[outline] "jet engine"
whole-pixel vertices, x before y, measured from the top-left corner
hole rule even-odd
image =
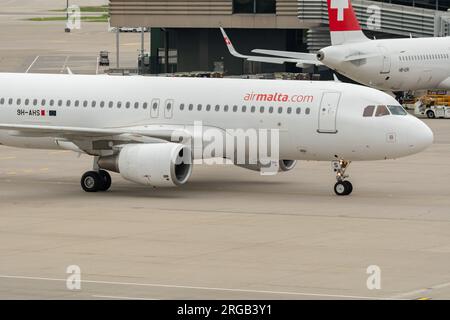
[[[278,163],[278,171],[282,172],[286,172],[291,170],[295,168],[297,161],[293,160],[280,160]],[[256,164],[244,165],[236,164],[236,165],[245,169],[251,170],[254,171],[260,171],[265,167],[260,163]]]
[[[179,186],[185,184],[191,176],[193,165],[192,157],[190,149],[186,146],[180,144],[170,143],[157,143],[155,144],[132,144],[124,146],[117,155],[99,158],[98,164],[101,169],[119,173],[125,179],[139,184],[157,187],[166,187]]]

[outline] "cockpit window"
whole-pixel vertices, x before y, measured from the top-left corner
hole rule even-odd
[[[375,109],[375,106],[369,106],[364,109],[363,117],[372,117],[374,113]]]
[[[379,107],[378,105],[375,115],[377,117],[389,116],[390,114],[390,113],[387,107],[383,105],[380,105]]]
[[[392,115],[398,115],[403,116],[407,115],[407,113],[404,108],[399,105],[392,105],[388,107]]]

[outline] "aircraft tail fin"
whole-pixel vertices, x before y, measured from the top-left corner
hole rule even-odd
[[[327,0],[329,20],[330,30],[332,45],[339,45],[354,42],[359,42],[370,41],[363,33],[350,0]]]

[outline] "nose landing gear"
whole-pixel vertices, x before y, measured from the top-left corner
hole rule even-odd
[[[341,196],[346,196],[350,195],[353,191],[353,186],[350,181],[345,180],[350,176],[346,175],[346,171],[349,166],[351,162],[350,161],[342,160],[337,160],[332,162],[333,169],[336,174],[337,183],[335,184],[334,189],[336,195]]]

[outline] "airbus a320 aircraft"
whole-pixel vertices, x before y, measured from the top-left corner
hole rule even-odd
[[[327,0],[331,38],[332,46],[324,48],[318,52],[317,57],[312,57],[311,54],[303,53],[256,49],[251,52],[273,56],[269,57],[240,55],[234,50],[228,37],[224,34],[226,43],[231,53],[237,57],[255,61],[274,63],[294,62],[300,67],[309,64],[318,65],[322,64],[360,83],[386,91],[401,91],[427,89],[450,89],[450,37],[417,38],[370,40],[363,34],[350,0]]]
[[[415,154],[427,148],[433,141],[433,133],[423,122],[410,115],[389,95],[373,89],[344,83],[326,82],[214,79],[65,75],[9,74],[0,74],[0,144],[23,148],[66,149],[94,156],[93,169],[82,176],[81,185],[87,192],[106,191],[111,185],[111,177],[107,171],[118,172],[126,179],[139,184],[158,187],[182,185],[189,180],[192,170],[193,154],[188,143],[173,141],[175,137],[195,137],[195,121],[202,120],[204,128],[214,128],[223,131],[230,129],[279,129],[279,171],[290,171],[295,165],[295,160],[333,161],[337,180],[334,191],[339,195],[348,195],[354,190],[345,173],[350,161],[362,161],[392,159]]]

